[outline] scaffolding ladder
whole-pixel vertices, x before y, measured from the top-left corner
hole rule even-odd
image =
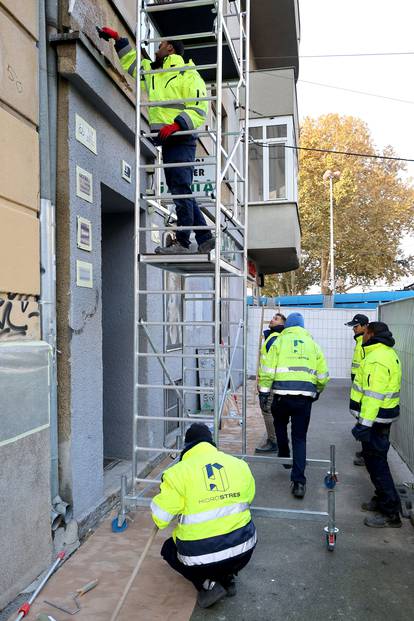
[[[248,181],[250,0],[137,0],[136,170],[135,179],[134,351],[132,433],[132,484],[128,491],[126,475],[122,477],[120,510],[112,525],[118,533],[127,527],[126,514],[133,508],[149,505],[150,499],[144,495],[161,481],[160,477],[151,479],[145,476],[156,464],[155,460],[143,473],[138,472],[141,455],[146,458],[173,455],[175,463],[182,449],[186,426],[193,422],[204,422],[211,426],[216,446],[220,445],[221,425],[239,423],[239,448],[230,452],[249,461],[270,460],[286,464],[292,461],[284,458],[254,457],[247,455],[247,297]],[[142,158],[157,135],[149,129],[144,112],[161,102],[144,100],[140,86],[142,77],[177,69],[141,69],[141,43],[153,45],[166,40],[182,40],[187,54],[195,62],[185,70],[197,69],[207,83],[207,96],[176,102],[207,100],[214,109],[215,121],[197,130],[176,132],[175,136],[193,134],[209,143],[214,153],[203,154],[203,162],[214,170],[214,189],[206,194],[192,193],[207,219],[207,227],[172,227],[170,207],[175,200],[189,196],[161,192],[160,178],[163,168],[178,166],[196,166],[198,162],[162,163],[159,151],[153,164],[143,164]],[[164,235],[181,230],[210,230],[215,237],[215,249],[207,254],[164,255],[146,251],[153,228],[147,220],[148,207],[166,215],[167,222],[156,230]],[[143,278],[143,271],[153,267],[178,276],[180,284],[174,291],[182,307],[182,316],[149,321],[149,296],[156,296],[164,308],[166,296],[171,295],[171,289],[152,287],[152,278]],[[271,517],[294,517],[328,521],[327,534],[336,536],[334,494],[329,490],[327,512],[311,512],[260,507],[252,508],[254,514]],[[166,416],[166,411],[150,412],[151,396],[161,392],[177,395],[176,416]],[[176,425],[172,443],[156,447],[148,438],[158,436],[154,430],[167,423]],[[229,131],[223,124],[223,94],[234,103],[237,130]],[[171,329],[183,336],[179,348],[168,352],[163,334]],[[152,360],[156,360],[163,375],[163,383],[144,381]],[[331,476],[335,474],[334,447],[329,460],[307,460],[308,465],[328,465]],[[197,304],[209,309],[209,318],[193,318]],[[171,369],[172,360],[179,361],[182,376],[179,384]],[[239,320],[231,321],[230,303],[240,308]],[[229,394],[236,406],[236,415],[225,411]],[[152,180],[150,188],[143,186],[144,175]],[[147,280],[147,286],[141,287],[141,280]]]

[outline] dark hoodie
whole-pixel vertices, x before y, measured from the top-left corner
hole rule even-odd
[[[381,322],[375,322],[378,327],[378,331],[376,330],[374,336],[367,341],[361,346],[366,347],[377,343],[381,343],[392,348],[395,344],[395,340],[391,332],[386,325]]]
[[[281,333],[284,329],[285,326],[283,325],[277,325],[275,326],[267,329],[263,331],[264,339],[266,340],[271,333]]]

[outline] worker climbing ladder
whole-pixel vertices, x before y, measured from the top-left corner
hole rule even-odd
[[[135,215],[134,318],[134,376],[132,450],[132,484],[128,491],[126,476],[122,477],[120,510],[112,528],[118,532],[127,527],[126,516],[130,509],[149,505],[150,498],[145,495],[161,478],[147,478],[141,464],[150,463],[154,468],[157,459],[171,455],[178,460],[186,429],[191,422],[204,422],[211,427],[216,445],[220,445],[220,430],[223,425],[238,423],[239,437],[231,451],[244,459],[289,463],[288,459],[247,456],[247,319],[246,288],[249,277],[247,267],[248,211],[248,152],[249,64],[250,0],[137,0],[136,174]],[[170,68],[141,68],[141,45],[158,45],[163,41],[183,41],[186,53],[185,71],[198,71],[207,84],[207,95],[168,102],[177,106],[208,101],[212,112],[205,127],[176,132],[175,136],[196,135],[198,142],[196,161],[164,163],[157,152],[152,163],[142,163],[158,134],[150,129],[146,115],[151,106],[161,106],[165,101],[151,101],[144,96],[140,84],[145,77],[177,70]],[[163,191],[162,176],[167,167],[198,166],[200,158],[210,173],[211,187],[202,194],[198,189],[193,194],[207,220],[207,226],[176,226],[172,212],[173,201],[189,197]],[[151,209],[166,215],[164,226],[157,226],[157,234],[166,240],[179,231],[209,231],[215,236],[215,249],[207,253],[159,254],[147,251],[155,225],[145,217]],[[329,512],[308,512],[261,507],[256,508],[258,515],[328,520],[327,533],[328,548],[333,550],[336,534],[334,496],[335,467],[333,446],[330,460],[308,460],[308,464],[329,466]],[[156,306],[166,307],[166,296],[171,295],[171,288],[154,286],[156,280],[148,275],[155,269],[178,275],[174,290],[182,308],[182,316],[166,313],[162,321],[151,320],[148,299],[157,299]],[[161,393],[176,395],[176,416],[170,416],[159,406]],[[154,440],[160,437],[159,429],[167,424],[176,427],[172,439],[156,447]],[[224,123],[223,102],[230,104],[235,116],[231,123],[236,129],[230,132]],[[162,335],[171,330],[182,337],[175,348],[168,348]],[[149,375],[155,360],[163,376],[162,383],[155,383]],[[229,394],[236,410],[226,407]],[[176,379],[177,363],[180,368],[180,383]]]

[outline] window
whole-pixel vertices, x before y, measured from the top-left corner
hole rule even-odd
[[[276,201],[297,201],[297,156],[295,150],[286,147],[295,144],[293,122],[292,117],[280,117],[276,118],[251,119],[249,133],[251,140],[249,147],[249,202]]]

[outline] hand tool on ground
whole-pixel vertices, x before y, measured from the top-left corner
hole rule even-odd
[[[31,605],[48,580],[57,568],[65,556],[65,552],[63,551],[58,554],[56,559],[44,576],[40,583],[28,600],[28,601],[21,605],[19,609],[18,614],[15,621],[19,621],[25,617],[29,613]]]
[[[135,567],[130,578],[118,603],[113,614],[112,615],[110,621],[116,621],[118,617],[120,611],[123,605],[135,578],[139,571],[152,544],[156,534],[158,531],[158,527],[154,526],[151,534],[142,553],[141,554]]]
[[[91,581],[80,588],[76,590],[76,595],[72,593],[69,596],[73,601],[75,605],[75,608],[70,609],[63,604],[44,600],[45,603],[65,613],[70,615],[74,615],[78,613],[81,609],[78,599],[79,598],[97,586],[98,582],[98,579],[94,579],[96,580]]]

